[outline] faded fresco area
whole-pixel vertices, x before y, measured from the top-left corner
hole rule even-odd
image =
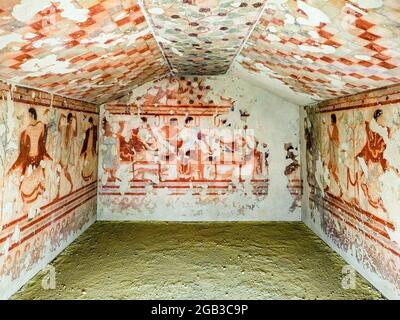
[[[254,124],[250,108],[246,108],[228,95],[215,95],[212,83],[201,77],[185,78],[164,78],[117,102],[103,106],[100,115],[101,128],[99,170],[99,219],[223,219],[246,218],[248,213],[269,215],[264,209],[269,192],[271,146],[268,138],[257,133],[258,129]],[[280,148],[281,161],[284,165],[279,173],[283,180],[282,186],[290,199],[290,205],[285,212],[295,218],[301,202],[300,166],[298,156],[298,142],[294,139],[282,144]]]
[[[96,208],[95,198],[96,192],[97,168],[97,126],[98,118],[93,105],[76,102],[72,105],[70,100],[35,91],[18,88],[2,92],[0,119],[0,249],[0,297],[4,297],[28,277],[42,268],[47,261],[64,247],[86,226],[94,221]]]
[[[327,102],[316,108],[306,108],[306,115],[304,119],[305,173],[304,180],[307,181],[304,188],[305,200],[305,221],[325,235],[334,246],[347,255],[365,272],[365,276],[384,293],[396,297],[400,297],[400,200],[399,194],[400,180],[400,148],[399,87],[396,87]]]

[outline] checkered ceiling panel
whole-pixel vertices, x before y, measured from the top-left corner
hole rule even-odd
[[[169,73],[169,69],[155,40],[141,10],[136,1],[129,0],[1,0],[0,5],[0,78],[87,101],[99,103],[117,98],[133,87]]]
[[[400,82],[400,0],[250,0],[244,1],[226,0],[3,0],[0,3],[0,78],[67,96],[96,103],[100,103],[121,97],[137,86],[166,75],[172,70],[179,75],[213,75],[225,73],[236,56],[239,63],[248,70],[277,79],[294,90],[319,99],[338,97]],[[244,42],[255,24],[254,29],[248,41]],[[244,43],[243,51],[237,55]]]
[[[355,0],[351,1],[339,0],[332,1],[322,0],[274,0],[269,2],[265,11],[238,59],[239,63],[247,69],[279,79],[296,91],[308,94],[323,99],[347,95],[379,87],[400,83],[400,0]]]

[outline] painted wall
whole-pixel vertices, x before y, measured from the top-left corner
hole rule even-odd
[[[302,208],[304,222],[319,235],[385,295],[390,298],[400,298],[400,196],[400,87],[398,86],[325,102],[316,107],[306,107],[304,113],[302,144],[303,177],[304,185]]]
[[[50,95],[46,93],[19,87],[11,87],[1,82],[0,87],[0,234],[0,298],[7,298],[49,262],[92,223],[96,218],[97,162],[96,144],[98,115],[94,105]]]
[[[208,78],[165,78],[143,85],[119,101],[101,107],[100,122],[100,140],[98,214],[100,220],[300,220],[301,185],[298,152],[298,120],[299,112],[298,107],[232,76]]]

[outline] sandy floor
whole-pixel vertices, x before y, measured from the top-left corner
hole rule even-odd
[[[341,285],[342,279],[342,268],[346,263],[301,223],[146,223],[97,222],[51,263],[56,269],[56,289],[43,290],[42,282],[45,273],[40,273],[25,286],[13,299],[378,299],[382,296],[358,275],[355,289],[343,289]]]

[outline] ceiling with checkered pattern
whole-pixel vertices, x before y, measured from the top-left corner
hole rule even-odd
[[[310,0],[306,1],[296,0],[274,0],[269,3],[260,20],[237,60],[246,69],[278,79],[297,92],[306,93],[317,99],[325,99],[352,94],[370,89],[392,85],[400,82],[400,0]]]
[[[100,103],[117,99],[146,82],[169,75],[214,75],[226,73],[233,64],[259,81],[264,78],[265,89],[275,90],[269,86],[270,80],[276,81],[290,92],[317,100],[347,95],[400,82],[400,0],[169,0],[0,0],[0,79],[86,101]]]
[[[0,78],[82,100],[99,103],[117,98],[133,87],[169,73],[168,66],[137,2],[132,0],[0,0]]]

